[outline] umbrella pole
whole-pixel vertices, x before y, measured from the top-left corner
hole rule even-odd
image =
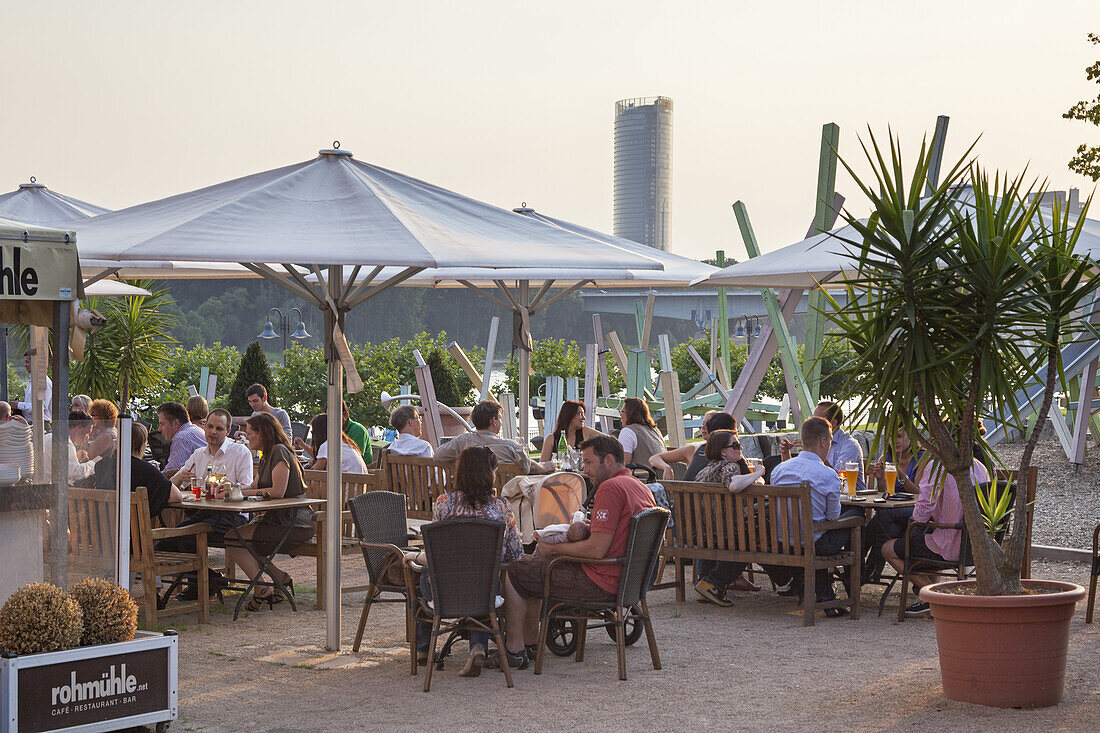
[[[342,421],[342,394],[343,368],[334,344],[334,326],[343,327],[343,318],[336,315],[331,308],[326,308],[324,330],[325,357],[328,363],[327,425],[328,429],[328,448],[325,537],[318,539],[326,545],[324,598],[326,617],[326,650],[339,651],[341,643],[341,510],[342,487],[341,478]],[[333,302],[338,302],[341,272],[339,267],[330,267],[328,272],[329,290],[333,297]]]
[[[530,335],[528,321],[524,319],[521,326],[523,330],[521,337],[522,341],[519,351],[519,419],[520,431],[519,440],[525,451],[528,450],[530,433],[529,429],[530,401],[530,385],[529,378],[531,353],[527,350],[526,345],[530,340]],[[529,281],[524,280],[518,283],[518,302],[524,308],[529,308]]]

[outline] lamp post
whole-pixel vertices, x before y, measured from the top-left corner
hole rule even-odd
[[[733,319],[736,329],[733,335],[734,339],[746,337],[746,347],[751,347],[751,338],[755,336],[759,336],[761,332],[760,323],[760,317],[757,315],[743,315]]]
[[[288,346],[287,337],[298,340],[309,338],[310,334],[306,331],[301,310],[296,307],[289,310],[298,313],[298,321],[294,333],[289,333],[289,320],[278,307],[272,307],[267,314],[268,318],[261,333],[257,338],[268,339],[277,338],[282,334],[283,346],[283,365],[286,366],[286,353]],[[271,316],[272,312],[277,314],[277,320],[273,323]]]

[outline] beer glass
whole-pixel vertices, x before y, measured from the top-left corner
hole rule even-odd
[[[853,498],[856,494],[856,486],[860,468],[859,464],[855,462],[849,462],[845,464],[845,476],[847,483],[848,496]]]
[[[897,476],[897,468],[895,464],[887,461],[884,465],[884,469],[886,484],[886,491],[887,495],[893,495],[895,492],[895,484]]]

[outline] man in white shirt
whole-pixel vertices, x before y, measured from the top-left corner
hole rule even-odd
[[[433,449],[430,443],[420,438],[422,431],[422,420],[416,407],[409,405],[397,407],[391,415],[390,424],[398,433],[397,437],[387,449],[392,453],[399,455],[429,457],[433,457]]]
[[[91,460],[87,460],[87,452],[76,448],[77,443],[84,444],[91,429],[92,423],[90,416],[86,413],[81,411],[73,411],[68,414],[68,477],[70,484],[77,485],[94,474],[96,462]],[[52,435],[46,435],[44,445],[47,475],[52,476],[52,454],[53,440]],[[4,404],[0,409],[0,413],[5,413],[8,406]],[[0,415],[0,420],[8,417],[5,415]]]
[[[209,466],[224,465],[226,470],[226,480],[230,482],[239,482],[243,484],[251,484],[253,480],[253,465],[250,451],[246,446],[227,439],[227,428],[231,419],[228,412],[220,408],[211,411],[206,420],[205,433],[207,445],[194,451],[184,462],[178,472],[172,476],[172,483],[182,487],[194,476],[205,478]]]
[[[29,421],[33,418],[33,386],[30,379],[31,367],[31,354],[29,351],[24,354],[25,366],[28,376],[28,384],[25,390],[23,402],[10,402],[11,413],[17,412]],[[52,421],[51,407],[52,403],[52,381],[47,374],[45,394],[43,398],[43,409],[44,419],[48,422]]]
[[[189,481],[194,476],[205,478],[208,466],[225,465],[226,481],[251,484],[253,480],[253,468],[251,454],[246,446],[227,439],[228,427],[232,421],[229,412],[220,408],[211,411],[206,420],[205,432],[207,445],[194,451],[179,470],[172,476],[171,481],[183,491],[184,495],[188,494]],[[247,522],[245,515],[240,513],[207,511],[189,511],[180,526],[204,522],[211,525],[211,532],[208,536],[208,543],[213,546],[223,546],[225,533],[235,527],[241,526]],[[195,553],[196,549],[193,537],[182,537],[157,542],[157,550]],[[210,592],[214,594],[225,585],[220,574],[210,570],[211,579]],[[184,600],[197,598],[197,588],[191,584],[182,594]]]

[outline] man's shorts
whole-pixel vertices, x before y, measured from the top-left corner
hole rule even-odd
[[[570,601],[586,603],[610,603],[615,601],[616,595],[605,590],[593,582],[583,570],[582,564],[574,562],[561,562],[554,567],[551,576],[550,594],[552,599],[559,601]],[[539,598],[543,596],[545,571],[552,557],[538,557],[530,556],[513,563],[508,567],[508,576],[519,595],[525,599]]]
[[[927,529],[921,528],[913,532],[910,538],[910,550],[911,558],[915,560],[924,559],[945,562],[945,558],[929,548],[926,543],[926,539]],[[901,558],[905,558],[905,537],[894,539],[894,551],[897,556]]]

